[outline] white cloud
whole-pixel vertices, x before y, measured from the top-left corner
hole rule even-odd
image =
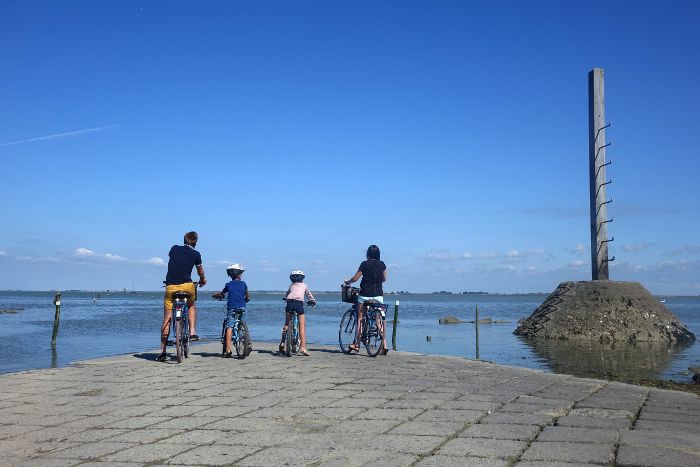
[[[49,257],[43,257],[21,256],[17,256],[16,260],[24,262],[60,262],[62,261],[58,258],[47,256]]]
[[[519,256],[519,252],[515,249],[514,249],[507,252],[507,256],[511,258],[514,258]]]
[[[656,245],[653,243],[649,243],[644,242],[640,243],[632,244],[627,244],[622,246],[622,250],[626,252],[637,252],[645,250],[653,247]]]
[[[483,252],[479,254],[478,257],[482,259],[491,259],[496,258],[498,257],[498,253],[492,252]]]
[[[149,259],[144,261],[144,263],[156,266],[162,266],[166,264],[165,261],[161,258],[157,257],[153,257]]]
[[[586,263],[582,260],[573,260],[567,264],[569,265],[567,266],[577,268],[581,267]]]
[[[4,251],[0,250],[0,257],[5,256],[7,256],[7,253]]]
[[[583,243],[579,243],[571,252],[571,254],[579,256],[583,256],[586,252],[587,250]]]
[[[443,262],[461,260],[465,260],[475,258],[472,254],[467,252],[461,253],[453,253],[448,250],[435,249],[430,251],[424,255],[419,257],[419,259],[424,261]]]
[[[98,253],[92,250],[85,248],[76,248],[72,256],[79,259],[87,259],[95,261],[102,261],[111,263],[128,261],[126,258],[116,255],[109,253]]]
[[[666,253],[672,256],[692,255],[700,253],[700,245],[685,245],[677,249],[672,250]]]
[[[270,262],[271,261],[265,260],[260,260],[258,264],[258,268],[260,271],[277,273],[281,271],[281,269]]]

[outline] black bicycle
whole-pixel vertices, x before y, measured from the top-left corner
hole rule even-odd
[[[190,293],[183,291],[174,291],[172,295],[173,304],[172,319],[173,332],[175,337],[176,357],[178,363],[182,363],[183,357],[187,359],[189,352],[190,336],[189,321],[188,317],[189,313],[188,301],[191,296]]]
[[[368,355],[375,358],[382,350],[385,330],[384,321],[386,306],[375,300],[369,300],[364,302],[365,306],[365,311],[362,318],[360,338],[366,349]],[[359,305],[358,299],[359,293],[359,289],[343,285],[341,291],[344,302],[353,304],[352,308],[345,312],[341,320],[339,331],[339,342],[342,353],[349,354],[352,352],[351,345],[360,345],[356,342],[357,336],[357,317]]]

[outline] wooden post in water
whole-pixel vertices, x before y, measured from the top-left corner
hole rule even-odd
[[[399,303],[398,299],[395,303],[394,316],[393,326],[392,337],[392,350],[396,351],[396,343],[397,327],[398,319],[399,307]]]
[[[475,355],[477,360],[481,359],[480,358],[479,347],[479,313],[478,306],[476,306],[475,311],[475,341],[476,351]]]
[[[55,318],[53,328],[52,340],[51,343],[52,347],[55,347],[59,326],[60,317],[61,295],[60,290],[55,294],[55,298],[53,302],[55,306]]]
[[[604,70],[596,68],[589,72],[588,80],[589,96],[589,174],[590,196],[590,220],[592,275],[592,280],[609,280],[608,264],[607,213],[606,205],[610,202],[606,198],[606,185],[610,183],[606,181],[606,158],[605,111],[604,88]]]

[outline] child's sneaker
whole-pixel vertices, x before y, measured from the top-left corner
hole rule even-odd
[[[165,353],[161,353],[156,359],[157,362],[165,362],[167,359],[167,354]]]

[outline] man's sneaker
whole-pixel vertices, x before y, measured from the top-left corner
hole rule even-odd
[[[167,354],[165,353],[161,353],[156,359],[156,361],[161,362],[165,362],[167,359]]]
[[[190,336],[190,341],[199,341],[200,339],[198,335],[194,334]]]

